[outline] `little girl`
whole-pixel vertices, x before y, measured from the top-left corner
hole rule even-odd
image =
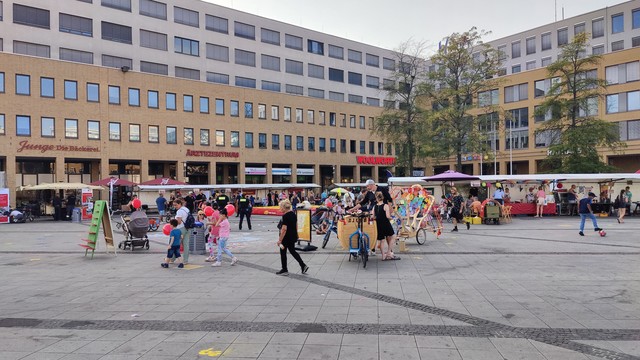
[[[207,248],[209,253],[209,257],[204,261],[210,262],[214,261],[215,257],[215,250],[219,236],[220,227],[216,225],[220,217],[217,204],[213,204],[212,207],[214,209],[214,213],[208,218],[207,224],[209,232],[209,236],[207,242]]]
[[[235,263],[239,260],[226,248],[226,244],[229,238],[230,234],[230,224],[227,217],[227,210],[223,207],[219,212],[220,216],[215,226],[219,226],[219,234],[217,251],[216,262],[212,264],[213,267],[217,267],[221,266],[222,252],[226,253],[231,259],[231,265],[235,265]]]

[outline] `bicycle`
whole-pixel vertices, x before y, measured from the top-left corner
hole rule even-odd
[[[341,215],[336,214],[332,209],[329,215],[333,215],[330,221],[323,238],[322,248],[324,249],[326,246],[330,238],[332,232],[336,234],[337,237],[338,235],[338,229],[337,231],[338,223],[339,219],[340,221]]]
[[[364,268],[366,268],[366,264],[368,260],[369,248],[370,241],[369,237],[362,229],[363,224],[364,220],[369,218],[369,213],[360,213],[353,216],[357,219],[357,227],[355,232],[350,235],[349,240],[349,260],[350,262],[352,257],[357,261],[359,255],[362,262]],[[353,247],[354,242],[354,238],[357,243],[357,247]]]

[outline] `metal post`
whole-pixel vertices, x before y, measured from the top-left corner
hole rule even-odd
[[[497,143],[496,145],[497,139],[497,130],[496,123],[492,122],[493,139],[492,148],[493,146],[494,156],[494,175],[497,175]]]
[[[513,121],[510,121],[510,175],[513,175],[513,136],[512,132],[513,126]]]

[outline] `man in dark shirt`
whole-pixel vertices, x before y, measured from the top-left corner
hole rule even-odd
[[[598,231],[603,230],[598,227],[596,218],[593,213],[591,206],[592,200],[597,196],[593,193],[589,192],[587,197],[580,200],[579,205],[579,212],[581,219],[579,236],[584,236],[583,232],[586,218],[589,217],[592,221],[594,227],[594,231]]]
[[[384,198],[384,202],[390,205],[393,205],[393,201],[390,195],[387,187],[378,187],[373,179],[368,179],[365,184],[366,184],[367,191],[364,197],[364,199],[354,206],[349,212],[354,212],[361,208],[365,211],[369,211],[373,208],[376,203],[375,192],[381,192]]]
[[[184,199],[187,207],[192,214],[194,211],[195,196],[194,196],[193,192],[190,192]]]
[[[225,194],[227,193],[221,193],[216,197],[215,201],[217,202],[219,208],[221,209],[225,207],[229,202],[229,197]]]
[[[251,223],[251,218],[252,206],[248,194],[238,200],[239,225],[239,230],[242,230],[243,219],[246,217],[249,230],[253,229],[252,228]]]
[[[75,191],[73,191],[68,194],[67,199],[66,206],[67,218],[72,221],[72,216],[73,210],[75,207],[76,202],[76,198]]]
[[[54,208],[54,220],[57,221],[62,220],[62,201],[61,197],[57,194],[56,194],[53,199],[52,203]]]

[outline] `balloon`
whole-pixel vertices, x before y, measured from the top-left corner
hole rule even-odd
[[[204,209],[204,212],[207,217],[209,217],[213,215],[214,211],[212,207],[208,206],[207,205]]]
[[[333,206],[332,202],[327,200],[325,204],[327,207],[331,207]]]
[[[133,207],[136,209],[140,209],[142,204],[141,205],[141,201],[138,199],[134,199],[132,202]]]
[[[563,188],[563,184],[562,183],[558,183],[557,186],[558,189],[562,189]]]
[[[227,216],[232,216],[235,212],[235,207],[231,204],[227,204],[225,207],[225,208],[227,211]]]
[[[481,185],[481,187],[486,188],[487,187],[487,183],[486,182],[482,182]]]
[[[171,224],[165,224],[163,227],[163,232],[165,235],[169,235],[172,229],[172,228]]]
[[[499,182],[496,182],[495,187],[497,188],[501,188],[502,186],[503,185]]]

